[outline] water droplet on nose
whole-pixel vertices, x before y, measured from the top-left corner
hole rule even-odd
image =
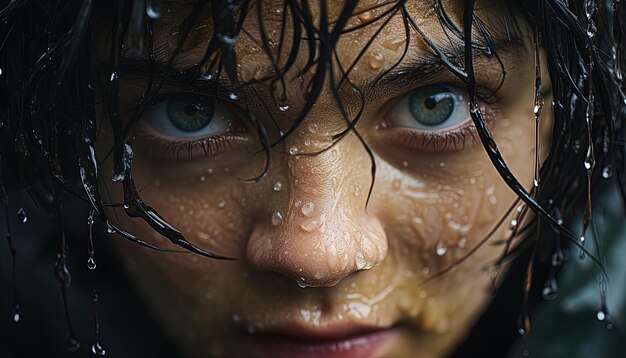
[[[606,166],[602,171],[602,177],[605,179],[609,179],[612,177],[613,173],[612,167],[610,166]]]
[[[234,101],[238,100],[239,99],[238,95],[234,92],[233,92],[229,94],[229,98]]]
[[[277,211],[278,212],[274,212],[271,218],[271,224],[272,226],[276,226],[280,224],[282,222],[283,218],[283,216],[281,212]]]
[[[319,227],[320,223],[318,220],[311,220],[301,224],[302,231],[303,230],[307,232],[310,232],[314,230]]]
[[[604,310],[601,309],[597,311],[596,316],[599,321],[604,321],[606,318],[606,312],[605,314]]]
[[[306,280],[302,277],[298,277],[296,280],[297,283],[300,288],[306,288],[307,286]]]
[[[290,155],[294,155],[298,154],[299,151],[297,147],[295,146],[293,146],[289,148],[289,153]]]
[[[311,217],[313,214],[315,209],[315,205],[311,202],[309,202],[302,205],[301,211],[304,216]]]
[[[388,40],[383,43],[383,46],[388,49],[395,51],[397,50],[406,43],[406,38],[402,36],[395,39]]]
[[[368,56],[367,60],[371,69],[375,69],[373,70],[380,69],[383,65],[384,61],[384,57],[382,53],[378,52],[372,52],[368,54]]]
[[[18,219],[21,223],[26,223],[28,219],[27,215],[24,209],[25,208],[20,208],[17,213]]]
[[[226,204],[225,200],[221,199],[219,200],[217,205],[219,209],[223,209],[224,208]]]
[[[277,192],[281,191],[283,187],[283,186],[282,182],[278,181],[274,184],[273,189],[276,193]]]
[[[100,356],[101,357],[106,355],[106,351],[101,345],[99,342],[96,342],[92,345],[91,350],[92,354],[96,356]]]
[[[437,256],[442,256],[446,253],[448,249],[446,245],[441,241],[437,242],[436,251]]]
[[[355,260],[356,269],[359,270],[363,270],[365,267],[367,263],[365,259],[364,253],[359,251],[359,252],[356,253]]]

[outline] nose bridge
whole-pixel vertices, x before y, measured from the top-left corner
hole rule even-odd
[[[367,155],[359,156],[349,150],[355,147],[346,141],[313,156],[291,156],[287,159],[289,176],[292,184],[283,220],[278,223],[257,222],[248,241],[247,256],[249,263],[257,269],[274,271],[294,279],[302,286],[332,286],[355,271],[371,268],[383,260],[387,251],[387,242],[382,225],[376,217],[366,215],[365,206],[366,191],[361,188],[369,183],[369,163],[359,163],[359,160],[368,160]]]

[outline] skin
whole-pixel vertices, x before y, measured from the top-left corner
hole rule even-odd
[[[441,357],[455,349],[489,301],[493,270],[489,267],[502,255],[503,246],[491,244],[509,238],[511,214],[485,244],[456,269],[426,284],[425,280],[461,259],[493,229],[516,198],[494,169],[481,145],[469,134],[462,150],[410,147],[402,142],[403,129],[389,122],[389,114],[402,96],[418,87],[435,83],[456,83],[447,70],[409,86],[376,87],[367,94],[366,108],[357,129],[375,153],[376,173],[371,199],[366,206],[367,193],[372,182],[370,158],[354,132],[336,143],[330,138],[346,125],[328,85],[302,125],[284,143],[272,149],[268,174],[255,184],[240,180],[257,176],[263,168],[265,155],[258,153],[259,142],[251,126],[224,150],[207,158],[197,149],[190,160],[185,149],[179,157],[168,155],[148,137],[158,135],[148,127],[153,110],[145,114],[134,144],[133,175],[143,198],[194,245],[237,260],[217,261],[190,254],[160,253],[120,241],[119,252],[146,301],[174,341],[189,355],[253,355],[244,337],[249,333],[281,331],[295,327],[307,329],[353,325],[376,328],[396,327],[399,333],[380,355],[391,356]],[[495,95],[496,103],[481,102],[491,130],[511,170],[529,190],[532,185],[535,150],[534,91],[534,54],[530,46],[529,31],[522,26],[520,33],[522,44],[502,54],[508,77]],[[374,41],[349,77],[358,84],[369,82],[401,57],[404,37],[401,17],[396,16]],[[272,70],[265,54],[248,35],[240,36],[237,47],[240,80],[244,83]],[[266,83],[253,85],[258,97],[249,90],[238,94],[239,100],[222,102],[233,110],[232,126],[246,125],[241,108],[247,104],[254,115],[267,121],[267,111],[260,102],[273,103]],[[287,83],[290,109],[283,113],[272,103],[271,113],[281,128],[286,130],[304,104],[303,91],[313,72],[297,77],[294,70]],[[347,68],[376,30],[377,24],[343,37],[337,49],[342,65]],[[186,13],[172,5],[172,12],[155,23],[156,42],[163,47],[163,55],[172,50],[171,31]],[[423,5],[411,5],[409,9],[426,34],[439,43],[447,41],[435,16]],[[502,74],[495,58],[477,58],[475,64],[479,87],[496,89]],[[210,24],[193,34],[176,64],[180,66],[198,61],[212,28]],[[151,243],[175,248],[142,222],[119,214],[120,226]],[[123,83],[124,105],[129,108],[141,97],[143,83],[131,73]],[[424,42],[413,33],[408,59],[429,56]],[[267,33],[276,42],[281,23],[272,20],[275,7],[267,5]],[[502,20],[502,8],[496,5],[476,12],[483,18]],[[550,118],[541,118],[540,152],[547,149]],[[258,30],[256,16],[250,16],[244,26],[254,38]],[[463,10],[452,1],[447,9],[457,23]],[[382,10],[372,10],[369,15],[354,16],[348,24],[359,24]],[[343,3],[330,1],[329,18],[331,22]],[[349,113],[355,114],[357,106],[346,90],[345,100]],[[121,189],[110,185],[111,197],[121,202]],[[304,65],[306,52],[301,50],[297,64]],[[113,140],[104,133],[103,149]]]

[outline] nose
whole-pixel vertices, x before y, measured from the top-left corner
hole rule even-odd
[[[371,181],[368,156],[354,153],[363,151],[362,147],[357,149],[349,143],[340,142],[332,149],[313,156],[289,156],[287,160],[291,186],[285,190],[288,196],[279,207],[265,209],[256,223],[247,244],[246,254],[249,265],[256,269],[272,271],[296,280],[300,286],[332,286],[356,271],[369,269],[379,264],[385,258],[388,248],[387,239],[381,223],[372,212],[371,205],[366,211],[366,196]]]

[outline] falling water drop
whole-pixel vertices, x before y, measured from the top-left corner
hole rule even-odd
[[[612,167],[610,165],[605,167],[604,167],[602,171],[602,177],[605,179],[609,179],[612,177],[613,173]]]
[[[446,245],[441,241],[437,242],[436,251],[437,256],[441,256],[445,255],[448,249]]]
[[[282,190],[283,186],[282,182],[278,181],[274,183],[273,190],[276,192],[280,192]]]
[[[550,277],[546,282],[542,290],[542,297],[546,300],[553,300],[556,298],[558,291],[558,284],[555,277]]]
[[[272,226],[276,226],[280,224],[282,222],[283,218],[283,216],[281,212],[277,211],[275,212],[274,212],[271,218],[271,224]]]
[[[95,270],[96,269],[96,265],[95,261],[93,257],[89,257],[87,261],[87,265],[88,269],[93,270]]]
[[[100,356],[101,357],[106,355],[106,351],[101,345],[99,342],[96,342],[92,345],[91,350],[92,354],[96,356]]]
[[[17,213],[18,219],[21,223],[26,223],[28,219],[28,217],[24,209],[25,208],[20,208]]]
[[[21,317],[21,311],[19,303],[15,303],[13,307],[12,318],[12,319],[14,323],[18,323],[20,321]]]
[[[301,277],[298,277],[296,280],[297,283],[300,288],[306,288],[308,286],[306,282],[305,278]]]
[[[65,350],[68,352],[72,353],[78,351],[80,348],[80,344],[78,340],[72,335],[68,332],[65,342]]]
[[[146,13],[148,17],[152,20],[156,20],[160,19],[161,15],[161,3],[160,5],[161,0],[148,0],[146,4]]]

